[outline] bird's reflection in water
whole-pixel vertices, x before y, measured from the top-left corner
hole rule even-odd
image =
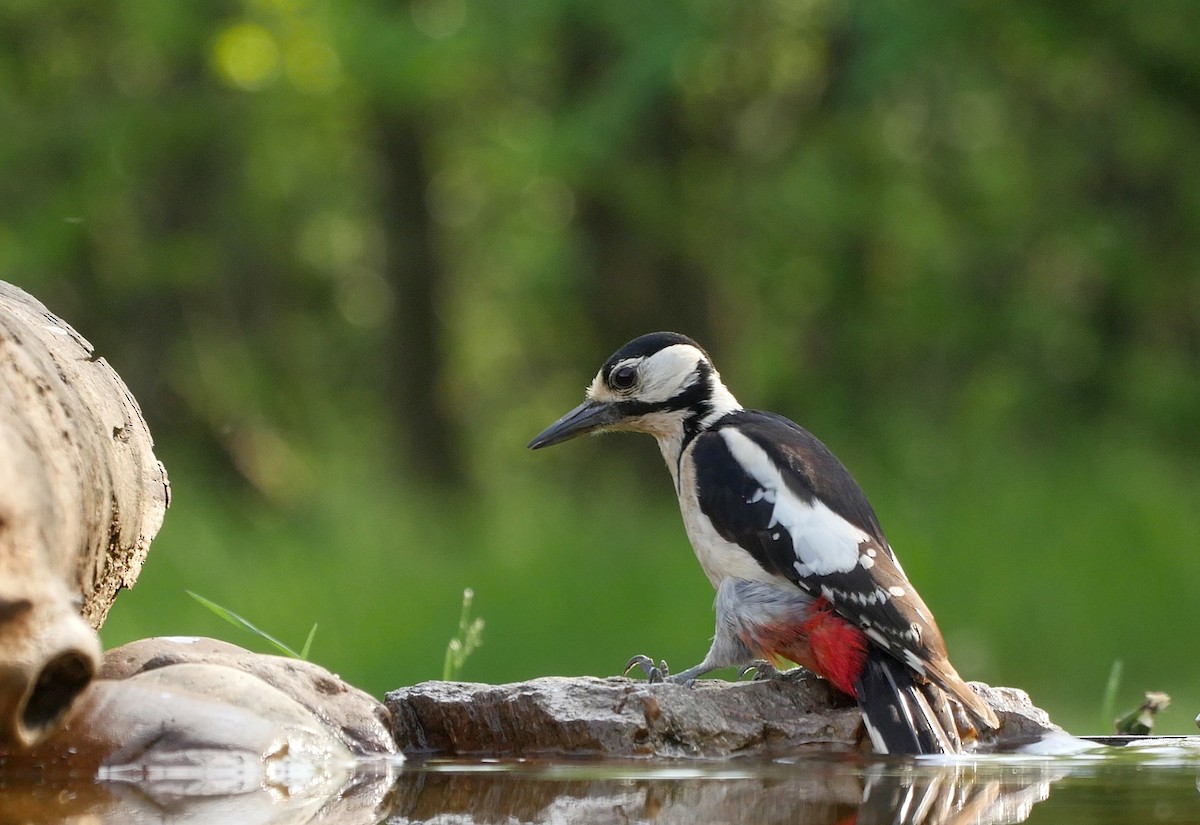
[[[911,823],[915,825],[952,825],[1018,823],[1027,818],[1034,804],[1047,798],[1052,781],[1069,769],[1049,763],[981,769],[972,765],[920,765],[910,762],[863,762],[807,759],[790,763],[702,765],[681,765],[667,768],[629,767],[626,771],[598,765],[604,777],[587,776],[584,768],[525,765],[504,774],[458,773],[449,765],[419,767],[400,778],[394,790],[391,823],[427,822],[449,815],[455,822],[589,822],[593,823],[739,821],[762,823]]]
[[[1066,770],[1043,763],[1011,774],[999,775],[994,771],[981,772],[974,766],[941,766],[934,768],[898,770],[872,764],[866,772],[862,801],[855,819],[849,820],[859,825],[882,823],[911,823],[915,825],[1004,825],[1026,821],[1034,805],[1048,798],[1052,781],[1066,774]]]

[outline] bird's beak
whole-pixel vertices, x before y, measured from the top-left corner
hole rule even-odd
[[[552,424],[530,442],[528,447],[535,450],[543,447],[561,443],[577,436],[618,423],[623,416],[614,403],[588,400],[574,408]]]

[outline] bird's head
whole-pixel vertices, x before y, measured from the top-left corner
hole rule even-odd
[[[532,449],[553,445],[586,433],[611,430],[647,432],[662,440],[701,430],[726,413],[741,407],[725,387],[705,350],[693,340],[677,333],[658,332],[639,337],[624,345],[605,361],[586,392],[586,400],[552,424],[528,445]]]

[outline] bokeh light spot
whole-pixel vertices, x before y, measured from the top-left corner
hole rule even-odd
[[[214,61],[220,77],[234,87],[249,91],[264,89],[277,77],[281,62],[279,49],[271,32],[261,25],[248,22],[239,22],[227,26],[218,34],[214,46]]]

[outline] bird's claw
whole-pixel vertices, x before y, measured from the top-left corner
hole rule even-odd
[[[738,679],[743,679],[749,672],[754,671],[753,681],[781,681],[794,682],[805,678],[807,672],[802,666],[783,671],[779,670],[773,663],[761,659],[751,662],[739,670]]]
[[[639,654],[631,658],[627,663],[623,672],[626,677],[636,667],[641,669],[649,683],[661,683],[666,681],[669,676],[669,668],[665,660],[661,660],[657,666],[650,657]]]
[[[749,673],[754,672],[753,681],[759,681],[769,679],[778,675],[779,671],[775,666],[766,660],[760,659],[751,662],[740,669],[738,673],[738,681],[743,680]]]

